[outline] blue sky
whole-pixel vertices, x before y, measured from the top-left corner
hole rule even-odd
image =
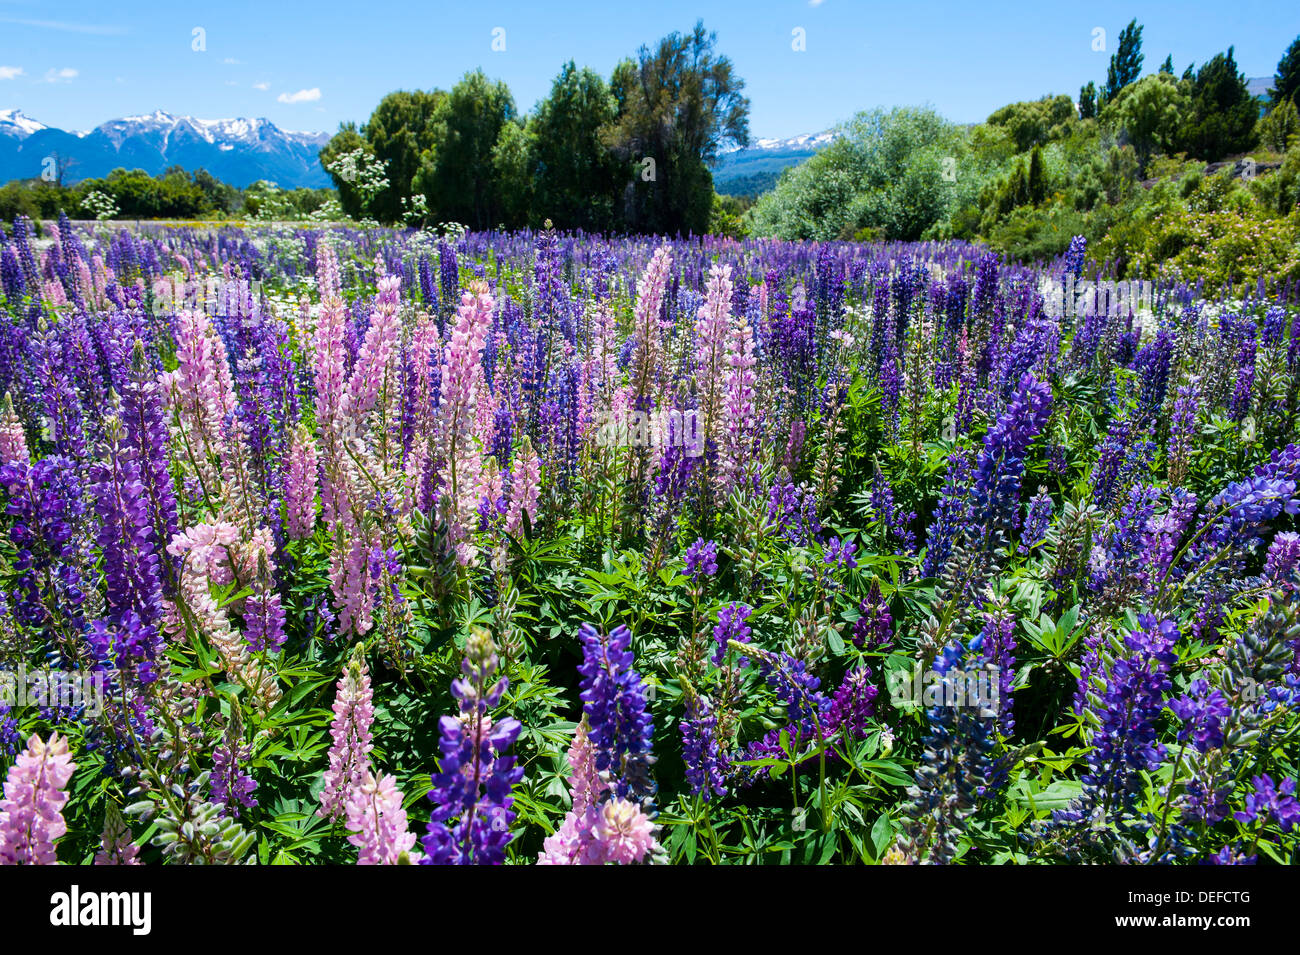
[[[525,2],[296,2],[228,0],[220,3],[132,2],[117,4],[38,0],[0,0],[0,109],[15,107],[49,125],[82,130],[114,117],[162,110],[208,118],[265,116],[287,129],[333,131],[341,120],[363,121],[384,93],[399,88],[446,88],[475,66],[508,83],[521,110],[529,110],[545,93],[562,63],[571,58],[607,75],[617,61],[672,30],[688,30],[701,16],[747,83],[753,136],[785,137],[822,130],[866,107],[929,104],[954,121],[976,121],[1006,102],[1062,92],[1073,95],[1089,78],[1100,82],[1122,26],[1134,15],[1144,26],[1145,71],[1152,71],[1172,52],[1177,72],[1234,44],[1239,65],[1248,76],[1270,75],[1288,44],[1300,33],[1300,3],[1233,0],[1226,2],[1093,3],[881,2],[874,0],[750,0],[706,3],[699,0],[533,0]],[[1094,27],[1106,29],[1107,52],[1092,51]],[[503,28],[505,51],[492,51],[493,30]],[[804,30],[806,50],[792,50],[795,29]],[[194,28],[202,28],[205,50],[195,51]]]

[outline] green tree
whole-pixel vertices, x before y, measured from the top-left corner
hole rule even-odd
[[[434,128],[432,148],[424,158],[412,188],[424,194],[432,215],[441,221],[462,223],[474,229],[492,228],[501,221],[503,208],[492,157],[504,125],[517,119],[513,96],[504,83],[490,81],[480,69],[467,74],[449,93]]]
[[[1158,72],[1172,76],[1174,72],[1174,69],[1172,59],[1172,55],[1168,55],[1159,68]]]
[[[554,81],[549,96],[541,102],[529,124],[535,163],[535,188],[532,203],[534,226],[549,218],[557,228],[607,232],[615,226],[615,204],[622,185],[623,166],[603,143],[600,134],[617,119],[617,101],[602,77],[588,68],[579,69],[569,60]]]
[[[1075,106],[1067,95],[1049,96],[1036,101],[1012,103],[999,109],[989,116],[987,124],[1003,127],[1011,134],[1018,152],[1027,151],[1038,145],[1067,137],[1076,119]]]
[[[413,182],[435,141],[435,129],[447,94],[439,90],[429,91],[414,90],[390,93],[382,99],[360,132],[373,153],[384,165],[388,185],[371,200],[368,214],[381,222],[401,222],[409,206],[413,191]]]
[[[1300,133],[1300,114],[1293,100],[1283,99],[1280,104],[1271,109],[1267,115],[1260,120],[1257,129],[1258,135],[1262,144],[1277,152],[1287,151],[1292,137]]]
[[[1295,102],[1297,90],[1300,90],[1300,35],[1290,45],[1277,65],[1273,86],[1269,91],[1272,106],[1276,107],[1284,101]]]
[[[745,84],[736,74],[729,58],[716,53],[716,36],[698,22],[690,34],[673,33],[662,39],[654,50],[642,46],[636,64],[626,61],[617,66],[611,84],[618,111],[616,121],[606,129],[603,139],[623,165],[622,213],[625,224],[633,230],[668,234],[707,231],[713,196],[712,177],[708,165],[728,141],[742,146],[748,143],[748,99],[741,94]]]
[[[1137,155],[1140,175],[1144,175],[1149,161],[1157,151],[1171,152],[1177,145],[1182,127],[1189,115],[1188,99],[1180,84],[1169,74],[1160,72],[1148,76],[1129,86],[1102,111],[1101,121],[1103,125],[1123,134],[1132,145]]]
[[[1086,119],[1095,118],[1099,112],[1097,91],[1094,82],[1090,81],[1080,89],[1078,108],[1080,119]]]
[[[1141,74],[1141,68],[1144,57],[1141,51],[1141,39],[1143,27],[1133,19],[1120,33],[1117,50],[1112,56],[1109,63],[1105,91],[1106,102],[1113,101],[1124,88],[1137,80]]]
[[[1041,146],[1035,146],[1032,152],[1029,167],[1027,182],[1028,199],[1031,204],[1036,205],[1041,204],[1047,196],[1048,188],[1047,175]]]
[[[1191,85],[1191,120],[1182,131],[1182,148],[1192,156],[1210,162],[1250,149],[1255,141],[1255,128],[1260,108],[1248,91],[1244,75],[1238,72],[1233,48],[1229,47],[1226,54],[1218,54],[1198,71]]]
[[[534,122],[509,121],[502,126],[492,153],[492,165],[501,211],[501,223],[510,228],[518,228],[527,225],[534,195],[532,138],[530,129]]]

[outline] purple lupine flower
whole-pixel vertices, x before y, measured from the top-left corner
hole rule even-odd
[[[1300,825],[1300,802],[1295,798],[1296,779],[1286,778],[1276,788],[1271,775],[1263,774],[1252,777],[1253,791],[1246,796],[1245,809],[1234,814],[1234,818],[1241,823],[1274,821],[1283,831],[1291,831]]]
[[[1178,739],[1183,742],[1190,741],[1199,752],[1204,753],[1211,749],[1221,747],[1224,742],[1222,723],[1230,715],[1231,705],[1220,690],[1213,688],[1203,679],[1196,679],[1189,684],[1187,693],[1169,703],[1169,708],[1185,725],[1178,731]]]
[[[251,808],[259,804],[252,794],[258,784],[241,767],[251,758],[251,746],[243,743],[233,743],[228,740],[217,747],[213,754],[213,769],[209,778],[212,803],[224,806],[221,815],[240,816],[240,807]]]
[[[1015,727],[1013,686],[1016,674],[1016,658],[1015,617],[1003,608],[984,613],[984,625],[980,635],[979,647],[982,651],[984,663],[996,668],[999,682],[998,695],[998,727],[1003,736],[1013,736]]]
[[[718,623],[713,630],[716,646],[712,659],[715,666],[721,666],[728,650],[730,641],[749,644],[753,630],[745,623],[752,612],[752,608],[742,603],[733,602],[720,608],[718,614]],[[748,665],[748,658],[741,656],[738,661],[738,665],[743,667]]]
[[[700,794],[706,802],[715,794],[719,797],[726,796],[725,778],[729,770],[729,760],[720,747],[717,737],[717,718],[707,697],[699,694],[688,694],[686,719],[679,724],[686,775],[692,794]]]
[[[838,537],[832,537],[827,541],[823,558],[823,564],[832,565],[849,569],[855,569],[858,565],[853,555],[856,550],[856,544],[849,540],[845,540]]]
[[[853,626],[853,642],[859,649],[876,650],[887,648],[893,640],[893,621],[887,601],[883,599],[878,580],[874,578],[867,594],[860,604],[860,616]]]
[[[429,798],[434,805],[423,844],[425,852],[421,865],[499,865],[505,862],[506,847],[513,837],[509,829],[514,817],[512,788],[523,779],[524,771],[507,751],[513,746],[523,726],[515,718],[492,720],[487,711],[498,704],[507,686],[507,678],[496,679],[498,659],[490,637],[478,628],[467,638],[461,678],[453,681],[451,691],[459,706],[459,715],[440,717],[440,768],[433,775]]]
[[[590,727],[589,737],[593,746],[596,770],[610,773],[619,796],[645,798],[653,794],[653,782],[650,776],[653,726],[648,706],[646,687],[634,666],[635,658],[631,648],[631,631],[621,624],[608,634],[602,633],[590,624],[584,624],[580,631],[584,659],[578,669],[581,676],[580,695]]]
[[[1170,687],[1169,670],[1177,660],[1172,649],[1180,637],[1176,622],[1143,614],[1138,617],[1139,628],[1124,635],[1121,651],[1104,657],[1091,676],[1098,684],[1094,693],[1088,693],[1088,708],[1098,725],[1092,736],[1093,749],[1088,758],[1088,770],[1083,777],[1085,787],[1091,787],[1105,804],[1134,799],[1143,787],[1143,772],[1153,772],[1164,759],[1165,749],[1158,739],[1158,725],[1164,706],[1164,696]]]
[[[1038,493],[1028,503],[1018,551],[1023,554],[1028,553],[1045,539],[1050,526],[1054,504],[1045,487],[1040,486]]]
[[[846,741],[861,739],[866,735],[866,722],[874,713],[874,702],[879,689],[871,683],[872,670],[863,664],[848,671],[833,695],[824,730],[828,737],[837,733],[842,733]]]
[[[819,691],[820,680],[808,672],[804,661],[795,659],[783,652],[778,654],[755,649],[761,673],[780,701],[786,705],[790,722],[797,726],[800,738],[806,741],[818,738],[819,727],[823,726],[833,702]]]
[[[1076,278],[1082,275],[1085,259],[1087,240],[1083,235],[1076,235],[1071,240],[1064,258],[1064,274]]]
[[[1296,566],[1300,566],[1300,534],[1284,530],[1275,536],[1269,548],[1264,569],[1264,577],[1277,583],[1295,587]]]
[[[985,437],[976,465],[967,518],[971,530],[984,545],[990,544],[993,530],[1011,528],[1017,516],[1021,478],[1029,445],[1042,431],[1050,414],[1052,395],[1050,384],[1039,381],[1028,372],[1022,379],[1016,396]]]
[[[710,577],[717,573],[718,569],[717,560],[717,547],[715,542],[711,540],[706,542],[703,538],[699,538],[688,548],[685,558],[685,566],[686,572],[694,581],[698,582],[701,576]]]

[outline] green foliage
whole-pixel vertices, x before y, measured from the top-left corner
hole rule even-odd
[[[615,122],[618,106],[609,86],[597,73],[585,67],[579,70],[570,60],[555,79],[548,97],[540,103],[529,124],[533,153],[533,196],[529,206],[534,227],[547,218],[558,228],[608,232],[617,225],[616,205],[622,186],[623,166],[601,142],[602,131]]]
[[[1068,138],[1077,122],[1075,106],[1067,95],[1046,96],[1036,101],[1015,103],[1002,107],[989,116],[987,121],[988,125],[1005,128],[1012,138],[1017,152],[1024,152],[1052,141]],[[1085,96],[1092,83],[1081,92],[1081,98]]]
[[[1273,87],[1269,90],[1271,105],[1275,108],[1285,102],[1295,104],[1297,91],[1300,91],[1300,35],[1290,45],[1278,63],[1275,74]]]
[[[1116,97],[1110,100],[1101,113],[1100,122],[1106,127],[1125,136],[1133,145],[1138,157],[1140,174],[1144,174],[1150,158],[1157,150],[1170,151],[1178,144],[1188,119],[1189,97],[1172,75],[1157,72],[1129,85]]]
[[[1258,103],[1249,95],[1244,74],[1238,72],[1233,50],[1230,46],[1226,53],[1218,54],[1197,72],[1190,91],[1192,116],[1183,126],[1180,137],[1181,147],[1191,155],[1211,162],[1249,150],[1255,141],[1254,132],[1259,110]]]
[[[463,223],[475,229],[493,228],[501,222],[504,210],[502,185],[495,175],[493,155],[504,126],[515,121],[516,113],[513,97],[505,83],[490,81],[480,69],[467,74],[451,91],[437,117],[432,136],[433,146],[424,156],[411,188],[425,195],[429,207],[440,221]]]
[[[1104,95],[1105,102],[1112,101],[1130,84],[1135,82],[1141,74],[1141,66],[1144,58],[1141,49],[1142,26],[1133,19],[1120,33],[1116,53],[1110,58]]]

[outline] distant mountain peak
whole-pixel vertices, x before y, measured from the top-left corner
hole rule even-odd
[[[72,160],[71,173],[78,179],[102,177],[116,168],[141,169],[155,175],[176,164],[191,172],[202,167],[221,179],[242,188],[261,178],[271,180],[286,188],[330,186],[331,181],[319,164],[318,155],[330,134],[282,130],[266,117],[202,119],[161,110],[109,120],[88,131],[66,131],[35,122],[16,109],[0,112],[0,183],[17,178],[30,178],[40,174],[43,157],[57,153]]]
[[[18,108],[0,111],[0,134],[7,134],[21,139],[46,128],[45,124],[39,122],[28,117]]]

